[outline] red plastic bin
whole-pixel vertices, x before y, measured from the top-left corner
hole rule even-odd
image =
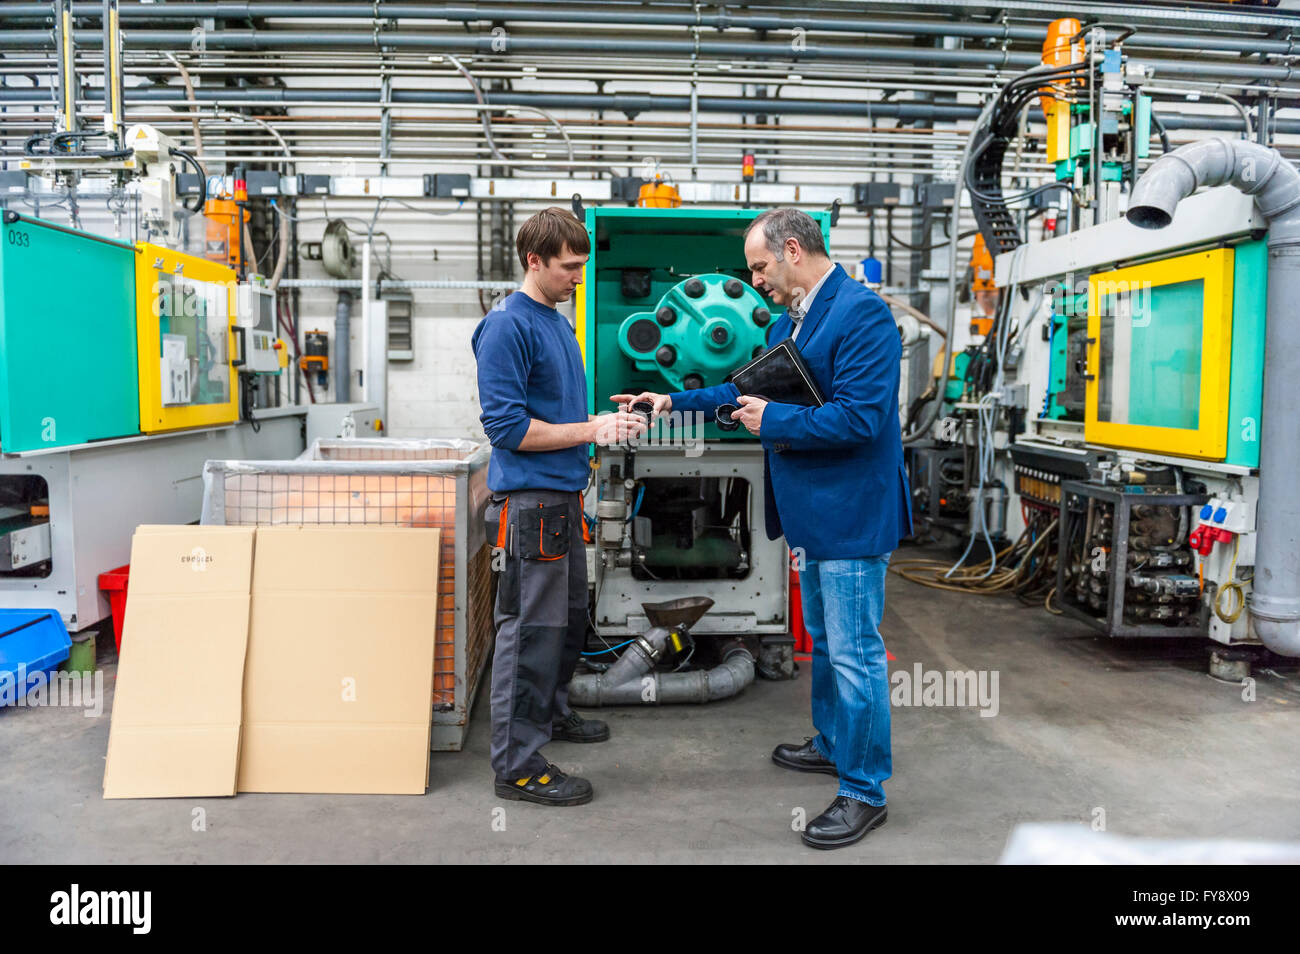
[[[798,570],[791,568],[790,573],[790,630],[795,642],[795,654],[810,654],[812,650],[812,644],[803,622],[802,604]]]
[[[100,574],[98,578],[98,587],[109,597],[116,649],[120,652],[121,641],[130,569],[128,564]]]

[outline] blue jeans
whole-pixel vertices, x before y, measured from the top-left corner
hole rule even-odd
[[[811,703],[813,725],[818,733],[812,741],[821,754],[835,763],[841,781],[838,794],[879,806],[887,802],[882,783],[891,775],[889,678],[885,647],[878,629],[884,611],[884,586],[889,554],[856,559],[808,560],[800,575],[803,620],[813,645]]]

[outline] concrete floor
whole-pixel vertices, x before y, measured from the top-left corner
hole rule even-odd
[[[1015,824],[1031,821],[1091,822],[1100,807],[1110,832],[1151,836],[1300,840],[1300,759],[1300,677],[1295,668],[1257,674],[1257,700],[1245,703],[1240,687],[1214,681],[1205,673],[1206,643],[1117,643],[1096,636],[1084,626],[1002,598],[980,598],[925,589],[890,575],[884,634],[900,669],[998,670],[1001,711],[981,718],[977,708],[893,708],[894,777],[888,784],[889,822],[856,846],[827,853],[806,849],[791,826],[796,808],[813,818],[836,793],[833,779],[782,771],[768,759],[773,744],[809,735],[807,673],[791,683],[758,682],[737,699],[706,707],[608,710],[614,739],[601,745],[552,744],[551,760],[594,781],[596,799],[582,808],[551,809],[494,799],[487,757],[487,698],[480,694],[465,752],[434,754],[426,796],[240,795],[229,799],[104,801],[100,793],[116,665],[110,649],[104,668],[110,702],[95,720],[74,709],[13,709],[0,712],[6,759],[0,778],[0,863],[498,862],[994,862]],[[204,807],[207,831],[192,831],[193,808]],[[503,806],[505,831],[494,830],[494,809]]]

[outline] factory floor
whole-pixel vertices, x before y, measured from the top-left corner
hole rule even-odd
[[[592,780],[597,795],[589,806],[559,809],[497,800],[491,791],[486,693],[479,694],[465,751],[433,754],[426,796],[240,795],[234,798],[104,801],[101,785],[116,664],[111,648],[101,657],[109,699],[103,717],[87,719],[78,708],[0,710],[6,757],[0,777],[0,863],[516,862],[953,862],[994,863],[1016,824],[1034,821],[1093,822],[1101,809],[1109,832],[1177,838],[1300,839],[1300,763],[1292,756],[1300,728],[1300,677],[1295,668],[1256,673],[1256,699],[1243,702],[1242,688],[1207,676],[1205,642],[1122,643],[1101,638],[1083,625],[1004,598],[983,598],[926,589],[890,574],[883,632],[895,658],[890,670],[980,670],[998,672],[998,711],[988,718],[976,707],[894,706],[888,823],[856,846],[826,853],[805,848],[791,825],[799,808],[811,819],[835,796],[834,779],[785,771],[769,761],[772,745],[810,735],[808,673],[791,682],[757,682],[736,699],[702,707],[616,709],[599,713],[612,724],[613,740],[597,745],[551,744],[551,760]],[[194,831],[198,806],[205,808],[206,830]]]

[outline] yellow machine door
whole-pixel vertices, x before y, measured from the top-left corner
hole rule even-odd
[[[1177,456],[1222,460],[1226,455],[1230,372],[1233,281],[1233,249],[1216,249],[1090,275],[1088,302],[1088,362],[1085,438],[1091,443]]]
[[[142,242],[136,246],[136,304],[139,365],[140,427],[145,433],[233,423],[239,419],[237,372],[234,365],[233,328],[236,312],[236,275],[234,270],[208,260]]]

